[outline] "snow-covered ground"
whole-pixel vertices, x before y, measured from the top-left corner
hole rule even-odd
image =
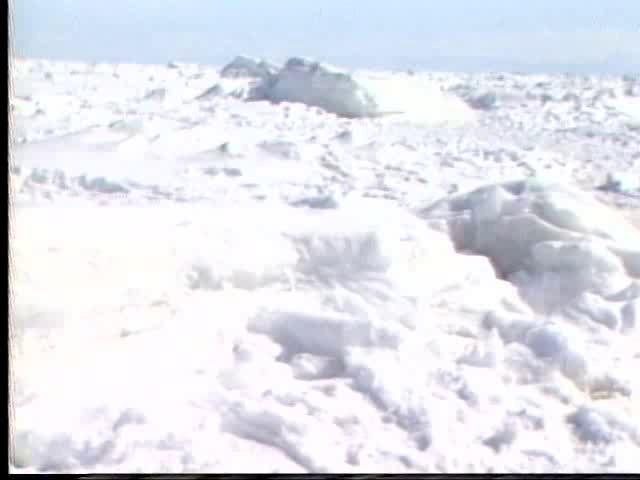
[[[640,463],[640,80],[628,77],[358,72],[352,77],[363,84],[384,84],[385,103],[401,106],[405,114],[346,118],[301,103],[247,101],[255,81],[219,73],[219,68],[182,64],[159,66],[66,63],[18,59],[13,66],[10,248],[11,266],[12,471],[27,472],[639,472]]]

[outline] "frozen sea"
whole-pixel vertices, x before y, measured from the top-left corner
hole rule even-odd
[[[166,65],[94,64],[15,59],[12,66],[10,187],[11,395],[11,471],[16,473],[397,472],[640,472],[640,78],[615,76],[354,72],[354,78],[386,84],[385,98],[406,114],[349,119],[305,103],[246,101],[253,80],[221,75],[220,67],[175,63]]]

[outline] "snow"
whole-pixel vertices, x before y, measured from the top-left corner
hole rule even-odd
[[[13,70],[11,188],[11,470],[18,473],[391,472],[637,472],[640,468],[640,383],[636,372],[640,365],[640,204],[629,179],[640,178],[639,132],[615,102],[629,97],[624,78],[483,74],[351,72],[305,63],[297,74],[290,63],[274,74],[279,97],[256,100],[255,60],[240,56],[231,63],[246,73],[222,74],[219,68],[173,62],[167,66],[83,64],[17,59]]]

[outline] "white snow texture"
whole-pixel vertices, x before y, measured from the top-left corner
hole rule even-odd
[[[13,67],[10,244],[11,266],[11,471],[16,473],[395,472],[639,472],[640,468],[640,195],[640,136],[628,78],[479,74],[346,72],[303,58],[292,58],[283,66],[239,56],[223,69],[175,63],[165,66],[90,64],[17,59]]]

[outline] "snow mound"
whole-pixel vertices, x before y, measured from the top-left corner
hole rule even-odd
[[[301,103],[311,106],[316,106],[336,115],[353,118],[371,116],[376,113],[376,104],[371,95],[348,74],[329,66],[321,65],[320,63],[301,58],[294,57],[288,60],[284,66],[277,74],[262,85],[263,93],[267,99],[275,103],[286,102]]]
[[[14,259],[15,317],[22,333],[13,367],[18,374],[14,465],[44,471],[112,470],[132,464],[170,471],[218,470],[231,468],[227,450],[210,453],[211,441],[247,454],[255,441],[278,453],[308,472],[381,469],[387,455],[408,459],[418,471],[435,468],[423,451],[444,459],[459,442],[475,458],[528,443],[527,423],[538,421],[535,403],[516,400],[545,385],[567,395],[560,377],[583,378],[591,390],[630,396],[622,368],[610,368],[613,346],[589,344],[583,328],[541,319],[519,299],[516,287],[497,277],[487,258],[457,251],[449,236],[408,212],[380,201],[348,199],[339,209],[313,214],[281,205],[270,208],[105,208],[94,228],[72,229],[70,224],[87,224],[93,209],[64,209],[65,216],[48,208],[24,210],[17,220]],[[603,435],[592,433],[591,414],[549,419],[551,426],[584,442],[611,443],[635,435],[634,424],[603,416]],[[638,300],[640,286],[617,294],[619,304]],[[515,388],[514,405],[495,404],[490,395],[507,396]],[[90,386],[70,402],[67,385]],[[407,439],[389,455],[393,439]],[[508,384],[501,380],[507,373],[518,381]],[[541,409],[556,402],[541,397]],[[66,282],[55,281],[64,269]],[[162,459],[150,455],[162,449]]]
[[[432,124],[456,124],[472,122],[475,117],[471,109],[461,100],[435,89],[422,86],[408,79],[377,78],[372,76],[356,77],[338,69],[306,59],[294,57],[288,60],[284,66],[276,75],[267,77],[256,89],[254,93],[260,99],[265,99],[275,103],[286,102],[300,103],[319,108],[342,117],[351,118],[394,116],[400,116],[408,120]]]
[[[547,314],[562,313],[570,318],[593,321],[616,331],[632,331],[638,320],[623,312],[631,310],[637,295],[625,296],[622,292],[634,290],[640,276],[640,232],[619,213],[596,201],[583,192],[562,185],[535,179],[529,179],[485,186],[468,193],[451,196],[423,210],[420,214],[427,218],[445,218],[452,238],[458,250],[471,252],[489,257],[501,276],[516,285],[525,299],[536,312]]]

